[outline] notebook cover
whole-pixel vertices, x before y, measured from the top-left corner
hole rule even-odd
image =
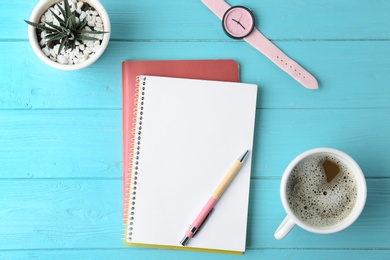
[[[131,133],[131,126],[135,123],[133,114],[134,104],[134,97],[136,85],[136,77],[143,74],[145,75],[187,78],[239,82],[239,66],[237,62],[233,60],[148,60],[141,60],[129,61],[122,61],[122,76],[123,98],[123,206],[123,220],[126,221],[127,215],[127,199],[129,192],[129,184],[128,182],[130,171],[128,166],[130,162],[129,153],[131,139],[135,137]]]

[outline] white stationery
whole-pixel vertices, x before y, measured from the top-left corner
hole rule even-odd
[[[253,84],[149,76],[139,76],[138,93],[135,98],[136,108],[134,112],[137,116],[134,126],[135,135],[131,157],[132,165],[130,182],[129,211],[124,244],[133,245],[149,245],[159,247],[212,250],[244,253],[245,248],[251,165],[251,154],[216,206],[197,236],[193,238],[188,246],[182,248],[180,241],[189,224],[230,168],[232,163],[244,150],[252,150],[256,107],[257,86]]]

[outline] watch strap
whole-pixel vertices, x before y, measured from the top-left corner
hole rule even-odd
[[[218,16],[221,21],[225,13],[231,6],[223,0],[202,0],[202,1],[214,14]]]
[[[277,47],[255,28],[254,27],[251,34],[243,39],[266,56],[280,68],[291,76],[297,81],[305,87],[311,89],[318,89],[318,83],[316,79],[311,74],[290,58]],[[201,0],[221,21],[225,13],[231,6],[223,0]]]
[[[301,84],[305,87],[311,89],[318,89],[318,83],[314,76],[312,75],[297,63],[289,57],[275,45],[269,40],[259,31],[255,27],[251,34],[244,38],[244,40],[266,56],[280,68],[291,76]]]

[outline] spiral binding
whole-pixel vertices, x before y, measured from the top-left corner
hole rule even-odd
[[[130,141],[130,148],[129,159],[128,172],[130,187],[130,192],[127,196],[126,201],[129,206],[127,221],[128,228],[127,232],[127,240],[130,241],[132,240],[135,209],[136,202],[138,173],[141,140],[142,128],[142,124],[145,94],[146,77],[136,77],[136,90],[134,96],[134,106],[133,111],[134,119],[132,125],[131,133],[133,137]]]

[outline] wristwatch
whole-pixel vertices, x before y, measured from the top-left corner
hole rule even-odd
[[[291,76],[297,81],[305,87],[309,89],[318,89],[318,83],[314,76],[307,71],[296,62],[290,58],[282,51],[264,36],[255,26],[255,19],[253,14],[250,9],[242,6],[231,6],[223,0],[201,0],[222,22],[222,27],[227,35],[235,39],[242,39],[251,45],[266,56],[280,68]]]

